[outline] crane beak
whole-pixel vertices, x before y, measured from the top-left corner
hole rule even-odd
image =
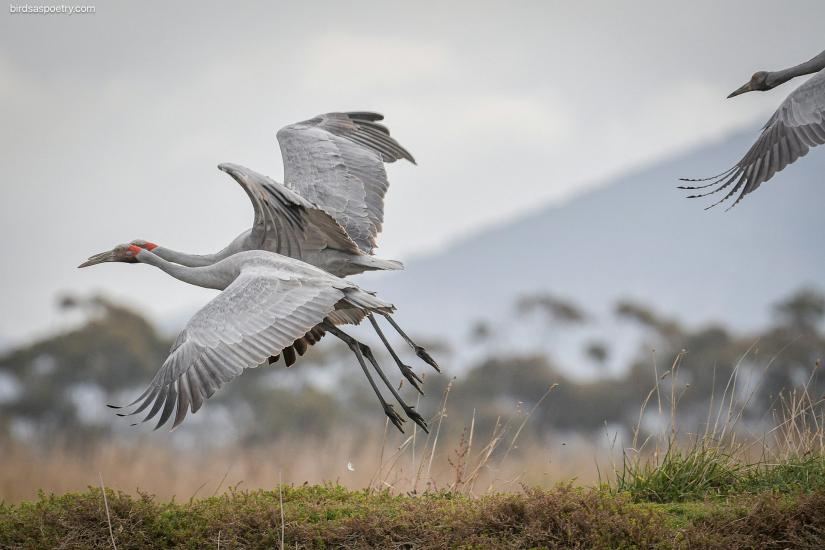
[[[750,81],[745,84],[726,97],[728,98],[732,98],[747,92],[753,91],[752,85]]]
[[[82,268],[106,262],[111,262],[118,261],[115,256],[114,251],[109,251],[105,252],[99,253],[89,257],[88,260],[79,265],[78,268]]]

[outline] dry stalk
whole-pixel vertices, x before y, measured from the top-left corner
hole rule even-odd
[[[111,542],[113,550],[117,550],[117,546],[115,542],[108,503],[106,492],[102,476],[102,472],[99,472],[99,476],[101,489],[102,494],[106,513],[108,528]]]

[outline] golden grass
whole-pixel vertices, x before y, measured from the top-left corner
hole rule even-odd
[[[712,397],[703,433],[679,433],[677,404],[689,385],[678,382],[678,371],[683,352],[664,373],[655,372],[655,385],[642,404],[630,447],[619,448],[580,438],[519,439],[533,412],[552,396],[555,385],[549,388],[530,411],[518,410],[510,419],[498,419],[491,433],[478,433],[474,414],[466,419],[448,417],[449,384],[435,416],[429,419],[430,435],[415,428],[401,435],[385,422],[383,432],[340,433],[326,439],[283,437],[264,446],[172,448],[154,443],[151,435],[128,440],[109,440],[78,450],[79,445],[55,446],[45,450],[20,443],[0,441],[3,466],[0,470],[0,500],[13,503],[35,498],[39,491],[59,494],[99,486],[101,475],[106,485],[134,495],[141,491],[178,502],[221,494],[231,487],[247,490],[273,488],[281,483],[294,485],[334,483],[350,489],[388,489],[393,494],[447,491],[469,495],[519,491],[523,485],[548,488],[565,482],[587,487],[605,482],[623,491],[655,489],[657,495],[676,491],[685,498],[704,493],[717,479],[710,474],[720,471],[746,474],[766,472],[776,465],[818,464],[808,460],[825,456],[825,401],[809,392],[818,363],[804,387],[782,393],[772,409],[772,428],[755,435],[742,427],[742,414],[754,393],[735,401],[739,364],[734,370],[721,396]],[[640,423],[649,405],[669,424],[660,432],[641,437]],[[685,478],[684,487],[673,484],[676,473]],[[649,487],[658,479],[653,473],[661,474],[663,487]]]
[[[206,451],[170,449],[166,447],[147,445],[136,446],[108,442],[83,452],[63,448],[51,449],[46,452],[22,444],[2,445],[3,466],[0,470],[0,501],[15,502],[36,498],[38,491],[61,494],[100,485],[99,475],[103,476],[106,485],[134,494],[139,490],[167,499],[174,497],[179,501],[221,493],[231,486],[246,489],[272,489],[282,479],[284,483],[296,485],[335,482],[352,489],[385,487],[400,493],[450,487],[457,479],[456,457],[461,448],[460,442],[455,442],[451,450],[444,442],[444,451],[437,449],[427,477],[430,456],[419,442],[414,463],[411,443],[388,441],[382,451],[380,434],[365,441],[354,437],[315,442],[284,440],[259,448],[223,449]],[[593,449],[582,446],[552,460],[546,448],[532,442],[512,453],[500,468],[495,457],[483,465],[472,450],[469,464],[460,462],[464,477],[478,469],[472,493],[481,494],[488,490],[517,490],[520,483],[547,486],[575,478],[585,485],[596,480]],[[456,489],[467,490],[461,479]]]
[[[101,474],[107,485],[135,495],[139,489],[163,499],[187,500],[220,494],[231,486],[246,489],[270,489],[281,482],[293,485],[335,483],[351,489],[388,489],[396,494],[443,490],[475,495],[498,491],[518,490],[522,484],[547,487],[574,479],[585,486],[598,480],[598,469],[594,461],[598,452],[593,444],[581,439],[556,439],[540,442],[519,440],[522,430],[534,411],[554,390],[551,386],[532,410],[519,412],[509,419],[500,419],[491,434],[476,434],[474,416],[462,424],[446,415],[450,387],[442,397],[440,410],[430,422],[431,434],[415,429],[401,435],[386,423],[383,432],[362,435],[349,433],[326,438],[281,438],[265,446],[230,448],[196,448],[176,449],[151,443],[151,435],[129,442],[106,441],[82,450],[61,445],[44,450],[20,443],[0,442],[3,464],[0,474],[0,501],[15,502],[34,498],[39,491],[60,494],[99,485]],[[448,440],[445,434],[460,432],[463,426],[463,435]]]

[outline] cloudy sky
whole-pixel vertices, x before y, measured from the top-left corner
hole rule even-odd
[[[213,292],[189,287],[145,266],[108,265],[83,271],[74,267],[88,255],[138,237],[186,251],[214,252],[251,224],[251,208],[235,183],[214,167],[221,162],[237,162],[281,179],[282,169],[274,132],[285,124],[332,110],[375,110],[383,113],[394,135],[415,154],[420,166],[398,163],[389,167],[391,183],[380,256],[405,260],[429,252],[486,225],[514,218],[551,201],[560,201],[613,175],[764,120],[790,89],[724,100],[757,69],[777,69],[803,61],[822,51],[823,2],[494,2],[167,2],[143,1],[100,2],[89,16],[0,14],[0,146],[3,174],[0,208],[2,297],[0,339],[19,341],[46,333],[63,323],[53,304],[60,291],[104,291],[163,319],[205,301]]]

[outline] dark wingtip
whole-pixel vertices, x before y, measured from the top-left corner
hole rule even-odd
[[[744,197],[744,193],[738,197],[736,201],[727,208],[726,207],[725,212],[729,211],[735,207],[741,202]]]
[[[359,119],[366,120],[372,122],[385,120],[382,114],[370,111],[351,111],[343,113],[353,119]]]
[[[120,409],[124,407],[116,405],[110,404],[106,404],[107,407],[113,409]]]

